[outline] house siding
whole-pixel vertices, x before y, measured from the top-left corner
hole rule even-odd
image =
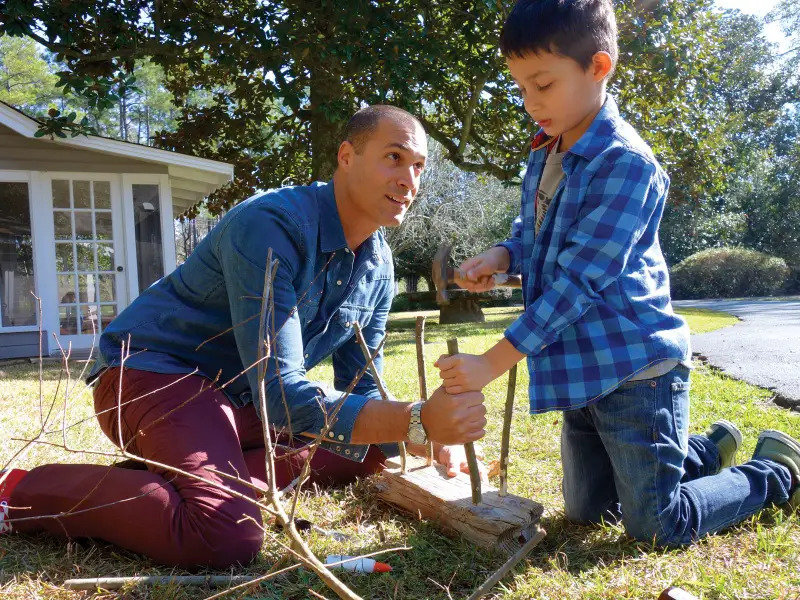
[[[41,139],[28,139],[0,124],[0,170],[41,171],[57,171],[103,173],[145,173],[168,174],[168,166],[108,155],[102,153],[67,147]]]
[[[22,358],[39,357],[39,331],[23,332],[0,332],[0,359]],[[48,335],[46,331],[42,331],[42,350],[43,356],[49,356],[48,341]]]

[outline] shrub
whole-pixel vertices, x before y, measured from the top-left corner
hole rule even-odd
[[[728,297],[763,296],[774,295],[783,289],[790,271],[784,260],[756,251],[740,248],[714,248],[699,252],[688,257],[671,270],[671,280],[672,294],[675,299],[686,299]]]

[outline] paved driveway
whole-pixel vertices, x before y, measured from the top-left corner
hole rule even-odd
[[[734,377],[758,386],[774,390],[777,394],[776,403],[800,411],[800,298],[786,301],[752,300],[717,300],[675,301],[675,307],[696,307],[723,311],[737,316],[742,320],[733,326],[702,334],[691,335],[692,351],[705,357],[709,363]]]

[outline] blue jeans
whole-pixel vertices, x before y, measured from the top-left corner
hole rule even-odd
[[[721,471],[718,448],[703,435],[689,436],[689,369],[679,365],[667,374],[654,379],[625,383],[608,395],[586,407],[565,412],[561,441],[563,472],[563,491],[567,518],[579,522],[613,521],[621,518],[628,534],[638,539],[664,545],[682,545],[741,521],[771,503],[781,504],[788,501],[792,479],[787,467],[768,460],[755,460]]]

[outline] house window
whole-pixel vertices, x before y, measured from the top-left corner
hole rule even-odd
[[[28,183],[0,181],[0,327],[16,327],[35,326],[37,322],[37,303],[33,294],[35,289],[31,224]]]
[[[111,204],[111,189],[109,181],[69,180],[52,180],[52,187],[56,269],[60,335],[99,334],[116,317],[118,297],[114,247],[113,222],[114,217]]]
[[[142,292],[155,282],[164,276],[164,270],[161,227],[161,216],[159,192],[159,186],[155,184],[132,184],[132,192],[135,227],[136,254],[139,291]]]

